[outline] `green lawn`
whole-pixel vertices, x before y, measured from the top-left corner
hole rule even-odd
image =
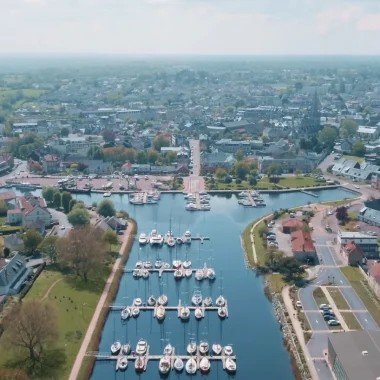
[[[310,187],[312,186],[325,185],[325,182],[319,181],[315,181],[317,180],[313,177],[308,177],[301,176],[297,177],[291,177],[281,178],[279,185],[284,187],[295,188],[300,188],[309,186]]]
[[[317,287],[313,292],[313,296],[318,306],[321,304],[327,304],[329,303],[323,291],[320,287]]]
[[[247,255],[248,260],[251,266],[256,266],[255,261],[254,263],[253,251],[251,242],[250,237],[250,231],[254,222],[248,225],[244,231],[243,230],[242,236],[244,243],[245,248]]]
[[[341,158],[343,158],[347,160],[351,160],[356,161],[360,163],[364,162],[365,158],[364,157],[360,157],[354,156],[345,155]]]
[[[283,277],[281,274],[277,273],[273,274],[272,274],[267,277],[271,285],[272,291],[276,293],[281,293],[281,292],[283,288],[286,284],[283,279]]]
[[[41,299],[46,293],[52,284],[56,281],[63,278],[62,273],[58,271],[53,271],[48,269],[44,269],[41,273],[37,279],[34,283],[32,287],[25,297],[25,299]]]
[[[361,330],[362,328],[356,317],[353,313],[349,312],[341,312],[341,314],[347,325],[350,330]]]
[[[222,179],[221,181],[216,181],[217,189],[218,190],[238,190],[253,189],[253,185],[252,187],[247,181],[242,181],[242,183],[237,185],[234,179],[230,184],[225,183]],[[208,183],[208,188],[212,187],[209,184]]]
[[[338,309],[345,310],[350,310],[350,308],[347,302],[340,291],[339,288],[333,287],[326,287],[327,290],[333,299]]]

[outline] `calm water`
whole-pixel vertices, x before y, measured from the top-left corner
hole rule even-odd
[[[227,374],[219,363],[213,361],[209,375],[198,374],[192,377],[199,378],[205,376],[210,380],[231,378],[242,379],[278,379],[285,380],[294,378],[287,351],[283,347],[281,334],[271,306],[263,294],[263,279],[256,277],[254,271],[246,269],[240,238],[240,234],[249,222],[276,209],[292,207],[316,201],[318,199],[301,193],[262,195],[268,207],[255,209],[245,208],[237,204],[236,196],[212,196],[211,201],[211,212],[188,212],[184,209],[185,203],[182,195],[163,195],[158,205],[142,206],[129,205],[127,196],[113,195],[112,199],[117,209],[125,209],[138,223],[138,233],[148,233],[154,228],[163,234],[169,230],[170,218],[172,230],[176,236],[190,230],[193,235],[198,233],[211,238],[203,244],[194,241],[189,247],[169,248],[165,246],[161,248],[140,247],[136,240],[126,267],[133,268],[137,260],[149,258],[153,263],[156,258],[170,262],[177,257],[183,261],[187,255],[194,268],[202,267],[205,262],[216,270],[217,277],[213,284],[207,281],[197,282],[194,277],[175,282],[173,274],[165,273],[160,280],[157,274],[152,274],[148,280],[135,280],[131,274],[124,274],[115,301],[117,305],[130,305],[135,297],[140,297],[145,301],[151,294],[157,297],[164,292],[169,298],[169,305],[178,305],[178,299],[190,305],[194,290],[200,290],[203,296],[211,296],[214,300],[222,293],[228,301],[229,318],[223,321],[219,319],[216,312],[207,312],[204,319],[198,323],[192,313],[188,323],[183,323],[177,316],[176,311],[167,311],[165,320],[160,325],[151,311],[141,312],[138,318],[122,323],[119,310],[111,312],[107,319],[100,344],[99,351],[108,353],[114,340],[119,340],[123,343],[130,342],[134,348],[140,338],[147,339],[151,354],[162,354],[164,346],[169,342],[175,347],[178,354],[186,354],[186,347],[190,339],[207,340],[210,344],[218,342],[222,345],[232,344],[237,358],[237,373],[233,376]],[[92,380],[115,379],[160,379],[157,360],[149,362],[146,373],[137,375],[131,362],[126,372],[115,372],[115,362],[97,361],[92,376]],[[341,189],[320,191],[318,201],[337,200],[350,197],[354,195]],[[101,195],[78,195],[77,198],[89,203],[103,200]],[[173,378],[184,378],[190,376],[185,373],[177,374],[173,371],[169,376]]]

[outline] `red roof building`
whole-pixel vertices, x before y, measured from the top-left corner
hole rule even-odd
[[[287,219],[282,222],[282,229],[283,233],[289,234],[293,232],[294,231],[301,229],[304,225],[304,223],[302,220],[298,219]]]
[[[372,266],[369,268],[368,277],[368,283],[378,298],[379,300],[380,298],[380,262],[378,261],[374,261]]]
[[[345,260],[345,265],[357,266],[358,265],[362,264],[365,257],[365,255],[361,248],[353,241],[349,241],[342,249],[342,253]]]
[[[317,262],[317,255],[315,247],[310,233],[302,230],[298,230],[291,233],[291,240],[292,250],[294,255],[297,259],[302,262],[311,262],[309,261]]]

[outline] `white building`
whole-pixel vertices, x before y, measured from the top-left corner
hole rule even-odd
[[[60,154],[74,154],[80,156],[86,157],[88,152],[90,148],[103,147],[104,141],[101,136],[86,136],[74,134],[69,134],[69,136],[65,138],[63,137],[57,137],[53,138],[49,141],[49,145],[51,149]]]

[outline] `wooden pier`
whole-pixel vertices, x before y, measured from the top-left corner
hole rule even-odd
[[[132,273],[135,271],[141,270],[145,270],[149,272],[150,274],[153,273],[158,273],[159,277],[160,278],[161,278],[163,273],[174,273],[177,269],[173,268],[163,269],[164,268],[156,269],[157,268],[147,269],[142,268],[128,269],[124,268],[124,273]],[[199,270],[203,271],[204,278],[199,281],[208,280],[213,281],[216,279],[209,279],[205,276],[207,276],[207,271],[208,269],[212,269],[214,268],[209,268],[207,267],[195,269],[193,268],[188,268],[186,269],[181,266],[179,269],[184,270],[189,270],[193,273],[197,272]],[[186,276],[181,277],[186,279]],[[143,277],[139,277],[137,278],[141,278]]]
[[[251,192],[246,193],[248,194],[247,198],[250,203],[251,208],[252,207],[256,207],[257,206],[256,203],[253,198]]]
[[[308,195],[315,197],[319,197],[319,195],[315,193],[307,191],[304,189],[302,189],[301,192]]]

